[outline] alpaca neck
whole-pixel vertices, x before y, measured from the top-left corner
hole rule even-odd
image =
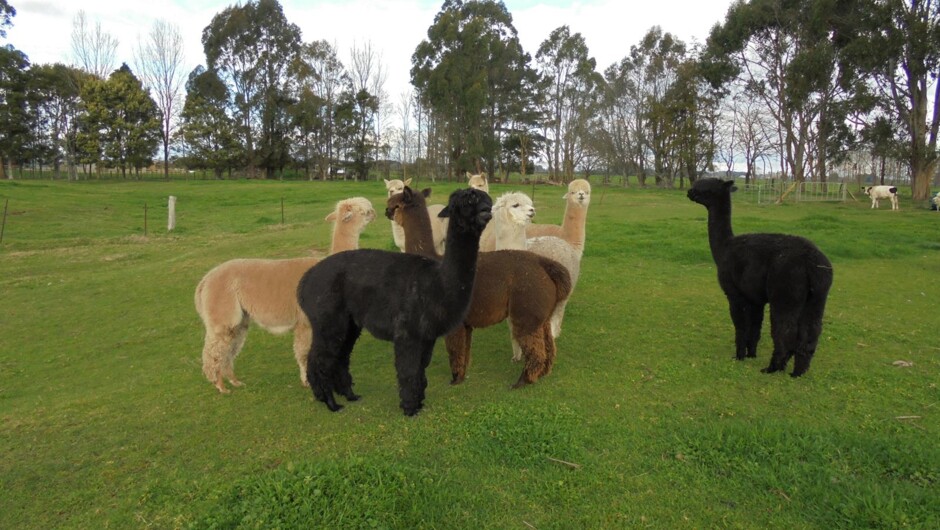
[[[329,254],[334,254],[339,252],[358,249],[359,234],[354,228],[347,226],[343,226],[338,220],[333,232]]]
[[[585,240],[586,208],[569,203],[566,207],[565,214],[562,224],[562,230],[563,238],[573,246],[579,250],[583,250]]]
[[[728,242],[733,238],[733,234],[731,226],[731,203],[730,198],[726,201],[722,201],[714,205],[708,209],[708,227],[709,241],[713,257],[717,261],[719,257],[723,252]]]
[[[441,258],[436,254],[433,238],[433,234],[428,213],[426,207],[421,208],[416,207],[407,209],[402,215],[402,225],[405,235],[405,252],[419,255],[435,259]]]
[[[475,276],[479,251],[480,233],[458,233],[451,221],[447,235],[445,251],[441,266],[441,274],[449,290],[442,295],[461,301],[469,300]]]
[[[508,220],[502,220],[498,217],[490,221],[499,223],[494,227],[496,235],[495,240],[495,249],[498,250],[514,249],[519,250],[525,250],[526,246],[526,239],[525,226]]]

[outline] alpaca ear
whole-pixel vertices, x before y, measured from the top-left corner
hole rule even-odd
[[[570,192],[566,192],[562,197],[563,199],[567,199],[570,194]]]
[[[431,190],[430,188],[426,188],[420,192],[426,198],[430,197],[431,195]]]
[[[730,188],[734,186],[734,181],[728,180],[730,181],[724,181],[724,183],[725,187]]]
[[[439,212],[438,217],[441,218],[446,218],[450,217],[449,205],[447,206],[446,206]]]
[[[387,188],[389,185],[390,181],[387,179],[383,179],[386,186]]]
[[[466,172],[466,176],[468,180],[473,176],[469,173],[471,172]]]
[[[337,218],[336,211],[332,212],[326,216],[325,221],[331,222],[335,222]]]
[[[412,180],[413,179],[409,178],[404,181],[404,185],[406,186],[410,185],[410,184]]]
[[[404,200],[408,201],[412,200],[413,195],[413,191],[410,189],[412,188],[405,186],[402,192]]]

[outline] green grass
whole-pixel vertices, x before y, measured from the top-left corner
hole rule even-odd
[[[222,397],[201,374],[202,325],[192,306],[193,287],[210,267],[234,257],[291,257],[326,251],[331,233],[323,219],[340,198],[362,194],[384,209],[384,186],[380,183],[227,182],[84,182],[0,181],[0,201],[11,201],[0,256],[0,523],[1,528],[823,528],[935,528],[940,526],[940,354],[937,279],[940,275],[940,214],[916,208],[870,211],[867,203],[758,205],[737,200],[733,219],[736,232],[780,231],[814,239],[834,263],[835,274],[818,355],[804,378],[760,374],[771,350],[767,328],[756,360],[733,361],[733,330],[708,249],[704,209],[688,201],[680,190],[594,189],[581,280],[568,308],[555,371],[536,385],[509,391],[522,367],[511,362],[505,324],[476,332],[469,376],[465,384],[452,388],[442,341],[429,368],[426,407],[416,419],[401,416],[389,344],[364,335],[353,353],[351,370],[363,399],[332,415],[300,385],[289,337],[253,329],[235,368],[246,386]],[[564,203],[561,188],[538,186],[535,195],[538,222],[560,222]],[[388,221],[382,216],[363,233],[362,247],[393,249]],[[165,233],[166,196],[177,195],[177,231]],[[431,202],[443,202],[456,184],[434,185]],[[891,365],[897,359],[914,362],[908,369]],[[148,205],[147,237],[143,225],[144,203]]]

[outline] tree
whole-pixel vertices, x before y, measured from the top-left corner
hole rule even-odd
[[[29,124],[30,120],[27,102],[27,78],[26,71],[29,66],[28,58],[10,45],[0,47],[0,178],[13,179],[12,162],[21,160],[26,147],[31,141]]]
[[[125,63],[105,81],[96,80],[85,84],[82,91],[85,114],[82,118],[87,159],[96,163],[100,162],[109,167],[119,167],[124,178],[128,168],[139,169],[150,165],[159,142],[160,134],[159,111],[150,96]]]
[[[53,166],[54,176],[59,177],[62,161],[66,163],[69,179],[77,178],[74,164],[75,156],[75,136],[77,132],[77,122],[80,111],[80,95],[79,88],[88,74],[78,69],[58,64],[33,66],[28,73],[28,99],[31,110],[33,133],[37,148],[31,155],[40,161],[40,172],[44,162],[49,161]]]
[[[230,170],[244,163],[243,153],[238,146],[236,124],[227,112],[230,104],[230,96],[228,88],[215,72],[199,66],[189,74],[186,86],[186,99],[181,112],[181,124],[179,133],[182,138],[186,153],[182,160],[188,168],[211,169],[217,178],[221,178],[224,171]]]
[[[178,27],[163,20],[155,21],[146,41],[138,43],[136,54],[137,68],[144,86],[150,90],[153,95],[161,116],[161,136],[163,151],[164,178],[169,179],[169,158],[170,148],[178,118],[182,87],[184,82],[184,73],[181,69],[184,61],[183,39]]]
[[[854,38],[846,36],[847,59],[863,73],[874,78],[883,102],[882,107],[902,134],[896,137],[899,144],[903,142],[902,156],[907,160],[912,176],[912,195],[914,200],[927,200],[930,196],[930,184],[940,161],[938,150],[938,134],[940,127],[940,3],[933,0],[873,0],[860,2],[859,12],[866,14]],[[867,136],[872,139],[882,138],[885,124],[874,123],[876,130]]]
[[[714,26],[708,38],[704,62],[710,80],[714,86],[726,84],[741,76],[747,89],[759,97],[777,125],[775,142],[784,172],[800,182],[809,176],[825,182],[830,154],[841,152],[842,147],[834,142],[843,139],[840,126],[851,108],[853,70],[840,68],[838,41],[851,31],[854,2],[833,2],[829,0],[753,0],[732,4],[723,24]]]
[[[543,83],[545,99],[545,137],[549,140],[546,144],[549,150],[547,157],[550,177],[558,177],[566,181],[573,178],[574,170],[582,159],[588,136],[580,134],[586,129],[586,123],[595,114],[603,79],[596,71],[596,61],[588,55],[587,45],[580,33],[571,34],[568,26],[561,26],[553,31],[540,46],[535,57]]]
[[[11,27],[12,25],[12,19],[16,14],[15,8],[10,5],[7,0],[0,0],[0,37],[6,38],[6,28]]]
[[[76,65],[85,71],[103,80],[114,68],[118,40],[102,30],[100,21],[96,21],[94,28],[89,28],[86,13],[81,9],[76,15],[73,21],[73,30],[71,36],[72,53]]]
[[[446,0],[428,31],[427,38],[420,43],[412,57],[411,78],[420,98],[433,114],[431,126],[439,129],[435,139],[441,143],[433,148],[445,150],[450,175],[471,171],[477,172],[485,168],[491,175],[495,170],[501,146],[500,136],[512,119],[513,103],[523,98],[523,80],[531,58],[523,51],[510,15],[503,3],[490,0],[474,1]]]
[[[387,95],[384,88],[388,73],[382,60],[381,53],[376,53],[370,41],[361,47],[354,45],[350,51],[351,59],[350,77],[352,81],[352,89],[355,94],[365,91],[375,99],[375,106],[374,111],[371,107],[361,108],[357,112],[363,117],[357,142],[364,145],[368,140],[375,150],[371,155],[374,160],[381,158],[383,113],[387,107]],[[368,98],[356,98],[360,101],[367,102]]]
[[[305,151],[300,157],[305,168],[312,163],[320,179],[326,179],[335,163],[337,148],[337,116],[340,99],[347,93],[351,92],[351,80],[343,65],[338,58],[335,47],[324,40],[303,44],[289,75],[294,81],[294,98],[298,101],[293,111],[295,132],[298,140],[297,145]]]
[[[209,69],[217,72],[222,80],[231,85],[234,105],[249,168],[259,167],[264,169],[266,177],[273,177],[275,171],[286,166],[289,150],[289,107],[293,100],[289,96],[289,78],[287,74],[290,65],[294,64],[301,47],[300,29],[295,25],[288,22],[277,0],[256,0],[229,7],[215,16],[203,31],[202,40]]]

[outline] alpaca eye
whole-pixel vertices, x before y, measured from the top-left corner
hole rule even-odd
[[[517,204],[515,204],[514,203],[513,208],[518,208],[519,206],[518,202]]]

